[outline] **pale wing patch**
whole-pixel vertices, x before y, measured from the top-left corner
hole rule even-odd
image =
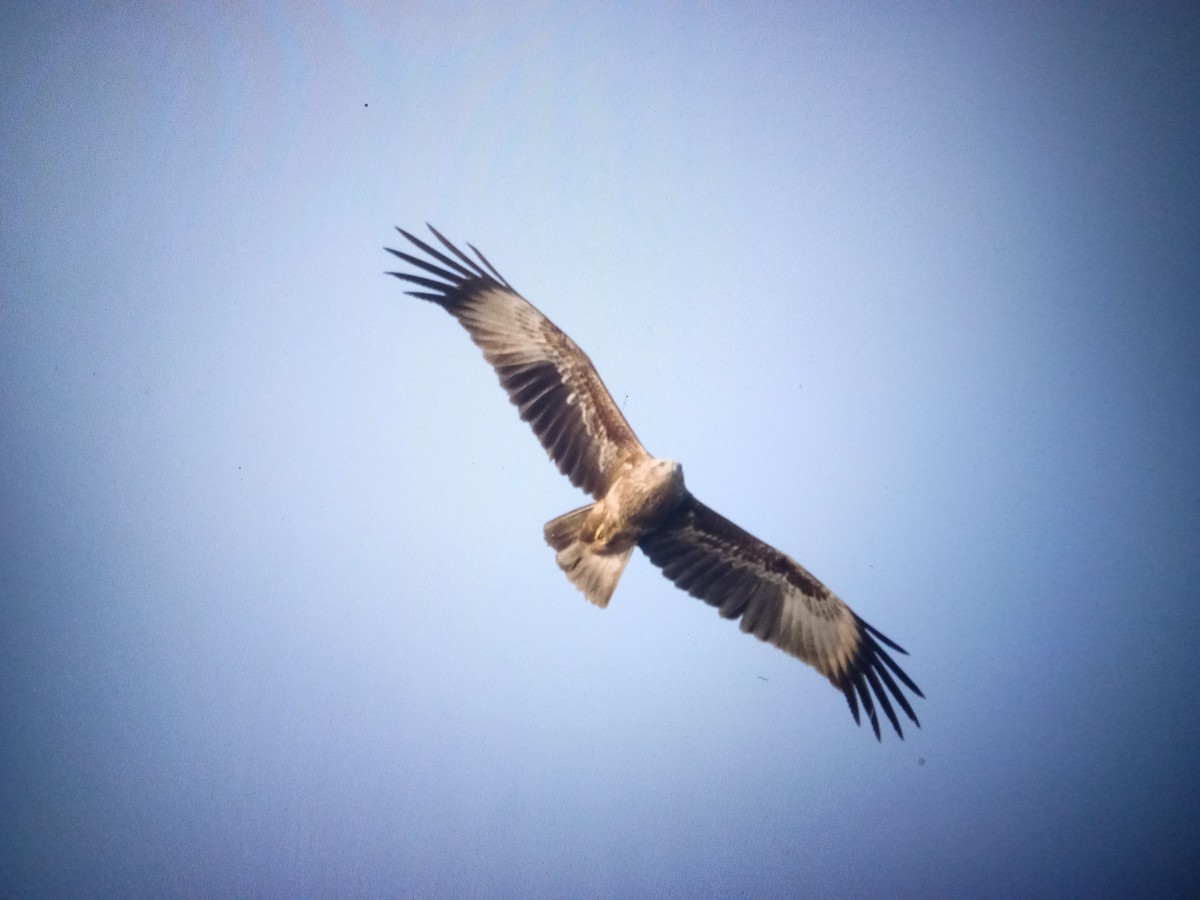
[[[639,546],[667,577],[680,588],[714,606],[727,618],[741,618],[740,629],[771,643],[815,668],[843,692],[857,722],[860,700],[877,737],[881,735],[874,704],[879,705],[899,736],[904,734],[892,704],[893,699],[915,725],[920,723],[896,679],[919,697],[923,694],[880,644],[905,652],[854,614],[852,610],[800,564],[739,528],[692,497],[664,524],[641,540]]]

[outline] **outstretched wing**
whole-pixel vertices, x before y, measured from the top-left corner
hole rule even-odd
[[[920,723],[896,679],[920,698],[925,696],[882,645],[903,654],[907,652],[857,616],[844,602],[796,561],[754,537],[690,496],[662,526],[642,538],[638,545],[675,585],[718,609],[723,618],[741,618],[741,629],[769,642],[816,668],[844,693],[856,723],[860,721],[859,701],[865,710],[878,740],[881,731],[875,707],[878,703],[899,736],[904,738],[892,699],[918,728]]]
[[[475,247],[468,245],[479,261],[472,260],[430,226],[431,231],[453,259],[401,229],[396,229],[427,256],[423,258],[386,247],[387,251],[434,277],[401,272],[387,273],[423,288],[408,294],[440,304],[462,324],[496,371],[512,402],[519,408],[521,418],[529,423],[558,468],[571,482],[598,498],[605,494],[616,472],[626,463],[649,457],[610,395],[587,356],[567,335],[516,292]]]

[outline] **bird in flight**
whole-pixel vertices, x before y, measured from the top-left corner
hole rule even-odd
[[[677,587],[717,608],[722,617],[740,620],[740,629],[772,644],[816,669],[844,694],[855,722],[860,724],[860,705],[880,740],[879,707],[901,739],[904,734],[893,701],[918,728],[919,721],[901,685],[923,699],[923,693],[886,650],[908,653],[866,622],[797,561],[756,538],[703,504],[686,489],[681,464],[651,456],[639,441],[584,351],[514,289],[473,245],[474,260],[429,226],[441,250],[398,228],[416,251],[386,250],[421,272],[387,272],[419,288],[406,293],[441,306],[465,328],[496,372],[504,389],[562,474],[596,501],[547,522],[543,532],[567,578],[596,606],[606,607],[635,546]]]

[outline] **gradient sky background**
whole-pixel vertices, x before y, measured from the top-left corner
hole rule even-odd
[[[629,896],[1182,896],[1200,877],[1200,687],[1195,658],[1200,636],[1200,30],[1197,17],[1130,5],[963,4],[651,5],[73,4],[0,5],[0,440],[0,598],[0,896],[27,897]],[[588,352],[651,453],[681,459],[701,499],[802,562],[909,652],[924,729],[878,744],[818,674],[728,624],[635,556],[607,612],[590,607],[556,569],[541,524],[584,501],[550,465],[465,334],[440,309],[403,296],[382,246],[425,222],[472,243]]]

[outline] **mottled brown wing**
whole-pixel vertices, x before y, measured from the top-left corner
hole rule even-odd
[[[638,545],[675,585],[718,609],[723,618],[741,618],[741,629],[769,642],[816,668],[844,693],[856,723],[860,721],[859,700],[865,710],[878,740],[880,727],[875,707],[877,702],[901,739],[904,734],[891,702],[893,698],[913,723],[921,724],[896,679],[919,697],[925,696],[881,644],[901,653],[907,652],[862,620],[839,598],[796,561],[753,536],[690,496],[664,525],[642,538]]]
[[[564,333],[519,294],[499,274],[475,247],[468,245],[479,258],[473,261],[430,226],[435,237],[454,257],[446,255],[401,229],[396,229],[428,257],[422,258],[390,248],[384,249],[434,277],[401,272],[388,273],[424,289],[407,293],[441,305],[465,327],[474,342],[482,349],[523,420],[529,423],[558,468],[571,482],[598,499],[605,494],[615,472],[623,463],[649,457],[613,400],[586,354]]]

